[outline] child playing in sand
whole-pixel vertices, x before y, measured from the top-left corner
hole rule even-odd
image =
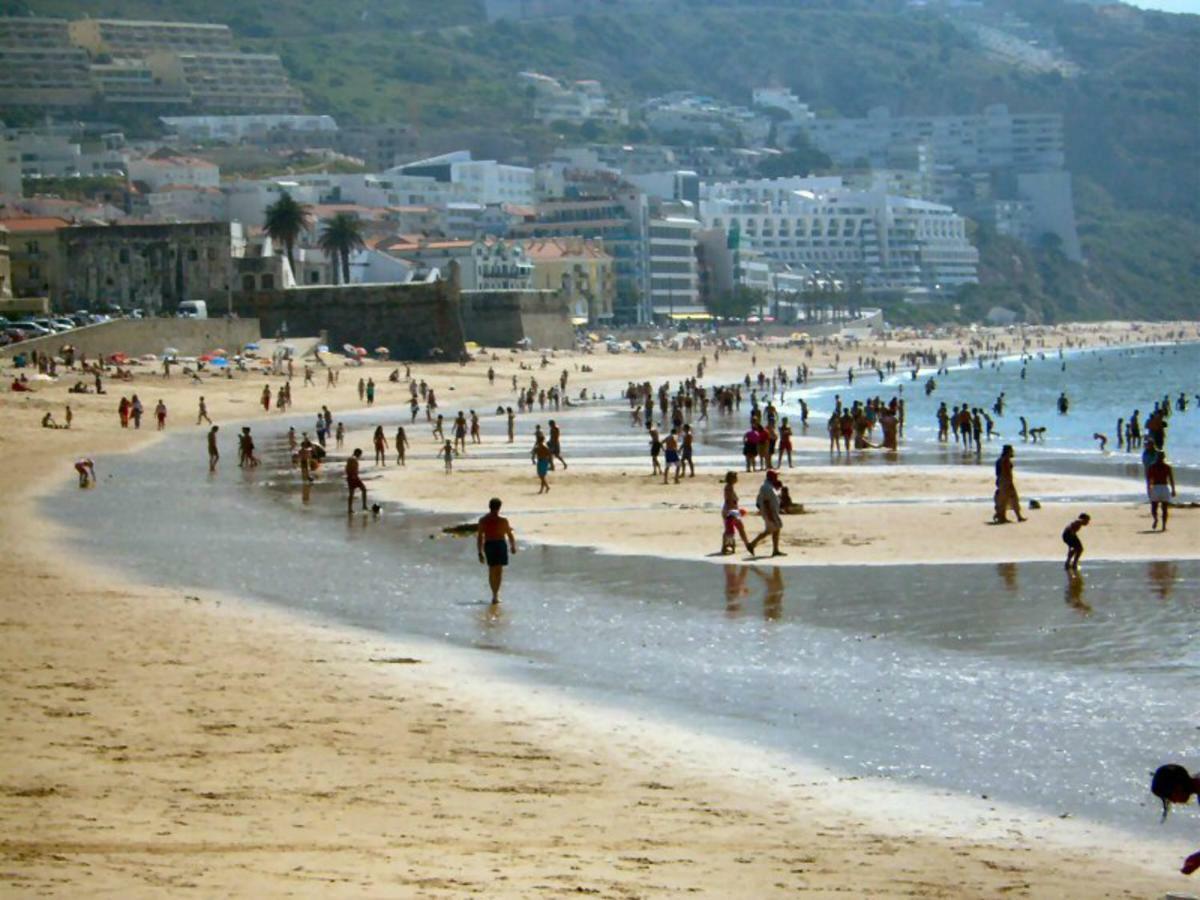
[[[455,451],[451,441],[447,438],[439,454],[444,460],[444,466],[446,474],[450,474],[452,470],[452,464]]]
[[[1173,764],[1160,766],[1152,775],[1151,792],[1163,802],[1162,822],[1166,820],[1170,803],[1187,804],[1194,795],[1200,800],[1200,776],[1192,776],[1184,766]],[[1200,868],[1200,850],[1188,856],[1180,871],[1188,876]]]
[[[89,458],[82,458],[76,461],[74,467],[79,476],[79,484],[80,488],[85,488],[95,483],[94,461]]]
[[[1084,550],[1078,531],[1090,523],[1090,516],[1086,513],[1082,513],[1062,531],[1062,539],[1068,548],[1067,555],[1064,568],[1070,571],[1077,571],[1079,562]]]

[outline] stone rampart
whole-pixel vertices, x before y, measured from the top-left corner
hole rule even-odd
[[[259,319],[264,335],[272,337],[285,332],[290,335],[315,335],[326,332],[332,349],[339,350],[346,343],[372,350],[380,346],[388,347],[394,359],[429,359],[434,350],[440,350],[446,359],[456,359],[464,350],[464,336],[456,294],[448,281],[424,284],[386,284],[331,286],[313,286],[239,294],[233,304],[240,315]]]
[[[54,354],[66,343],[90,357],[123,353],[133,358],[148,353],[160,355],[166,347],[176,348],[183,356],[194,356],[213,349],[222,348],[232,353],[260,337],[259,322],[254,318],[224,319],[147,318],[143,319],[123,319],[86,326],[68,332],[23,341],[0,349],[0,356],[9,356],[34,350]]]

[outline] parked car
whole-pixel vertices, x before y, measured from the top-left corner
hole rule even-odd
[[[18,329],[26,334],[26,338],[43,336],[55,333],[54,332],[32,320],[20,320],[12,323],[12,327]]]
[[[71,319],[66,317],[55,317],[50,321],[54,324],[60,327],[60,329],[65,331],[72,330],[77,327],[77,323]]]

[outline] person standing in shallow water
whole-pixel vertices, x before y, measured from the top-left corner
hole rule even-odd
[[[514,555],[517,551],[515,535],[508,520],[500,515],[502,501],[498,498],[492,498],[489,502],[489,512],[479,520],[477,528],[477,550],[480,562],[488,567],[489,586],[492,594],[490,603],[498,605],[504,567],[508,564],[510,551]]]

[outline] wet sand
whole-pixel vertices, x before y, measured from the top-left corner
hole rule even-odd
[[[152,438],[115,427],[115,394],[75,400],[77,427],[68,432],[36,428],[42,408],[62,409],[65,385],[27,396],[4,394],[1,486],[8,502],[0,530],[10,561],[0,618],[5,726],[0,735],[3,882],[18,893],[138,895],[186,890],[256,896],[287,893],[528,896],[542,894],[768,896],[851,891],[876,896],[1150,896],[1186,885],[1170,852],[1143,848],[1121,854],[1103,840],[1052,820],[1032,824],[984,801],[960,801],[957,815],[935,827],[912,820],[913,795],[889,785],[844,785],[827,776],[759,769],[689,735],[622,716],[600,716],[560,697],[488,682],[467,658],[431,644],[384,642],[371,635],[304,621],[230,598],[139,584],[137,571],[111,572],[79,558],[37,511],[35,497],[72,478],[73,457],[136,449]],[[193,386],[141,376],[135,386],[149,408],[161,393],[173,411],[172,428],[193,427],[196,394],[203,390],[216,421],[251,420],[261,380]],[[203,477],[203,430],[196,429],[195,456],[180,460],[180,479]],[[331,396],[322,388],[297,391],[297,411],[312,411]],[[355,406],[349,369],[333,399],[344,408]],[[103,503],[104,464],[90,500]],[[221,477],[231,477],[231,433]],[[1052,847],[1046,837],[1074,842],[1075,849]],[[439,377],[463,383],[454,367]]]

